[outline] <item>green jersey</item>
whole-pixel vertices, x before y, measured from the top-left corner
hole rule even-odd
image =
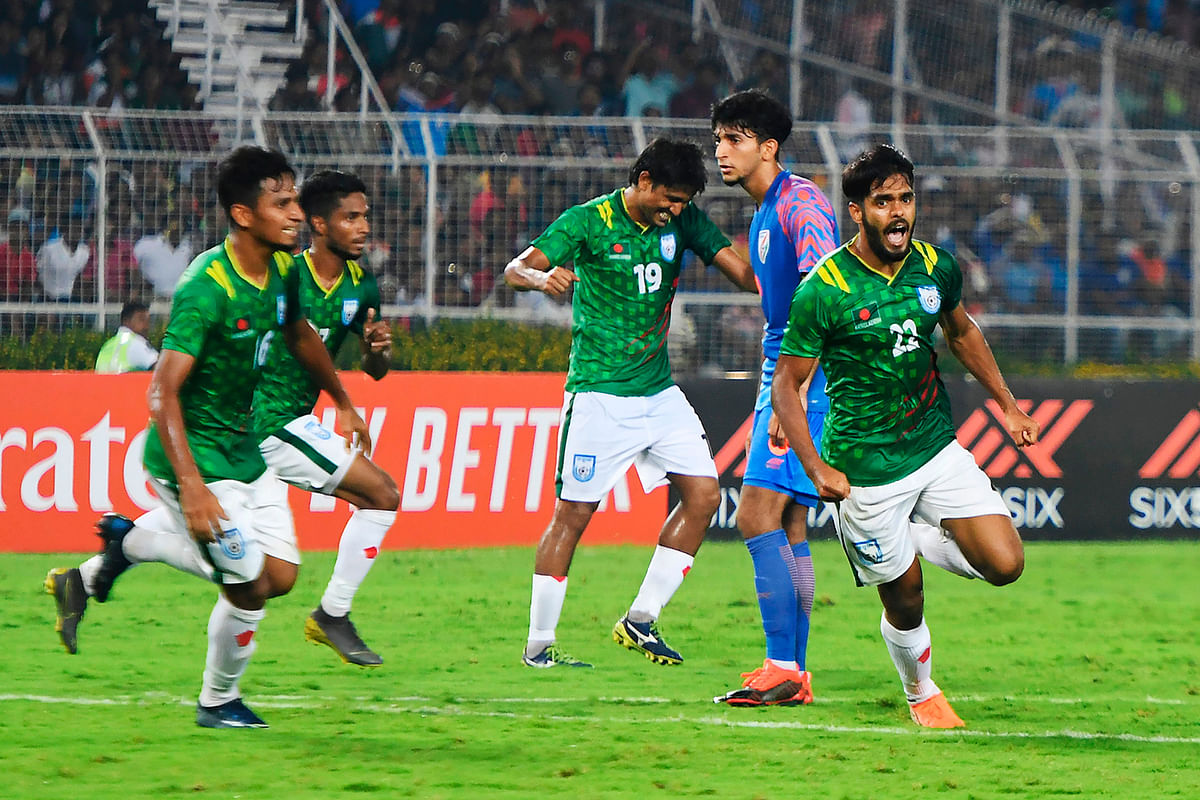
[[[354,261],[345,262],[343,272],[327,290],[319,283],[309,250],[295,257],[295,269],[300,311],[318,332],[332,356],[337,353],[350,332],[361,337],[369,309],[375,309],[377,319],[380,313],[380,296],[375,278]],[[260,439],[278,430],[296,418],[310,413],[321,391],[308,372],[291,354],[280,335],[270,341],[261,380],[256,389],[253,402],[253,428]]]
[[[852,485],[871,486],[897,481],[921,467],[955,437],[948,397],[937,367],[932,337],[942,312],[954,309],[961,301],[962,275],[953,255],[937,247],[914,239],[909,255],[891,280],[869,267],[851,251],[853,241],[826,255],[798,287],[792,301],[788,325],[781,348],[782,354],[819,358],[827,376],[830,407],[825,423],[821,449],[826,462],[845,473]]]
[[[248,426],[251,402],[265,356],[268,336],[299,316],[291,255],[277,252],[261,285],[248,279],[238,264],[228,240],[196,257],[183,274],[175,292],[162,349],[181,352],[196,360],[180,391],[183,419],[192,456],[205,482],[226,479],[251,482],[266,470]],[[150,426],[143,459],[148,472],[156,478],[175,483],[175,474],[165,454],[155,423]]]
[[[699,208],[690,202],[680,215],[662,228],[642,226],[630,218],[622,189],[568,209],[532,242],[556,266],[573,259],[579,281],[574,289],[572,340],[566,389],[571,392],[592,391],[624,396],[648,396],[673,385],[666,346],[673,298],[677,287],[684,249],[690,249],[707,265],[730,242]]]

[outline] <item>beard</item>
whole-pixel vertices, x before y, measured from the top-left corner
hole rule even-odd
[[[355,260],[361,257],[363,248],[359,248],[357,253],[350,252],[333,242],[331,238],[326,241],[326,248],[335,255],[345,261]]]
[[[886,264],[901,262],[907,257],[911,248],[911,237],[913,229],[910,225],[908,232],[908,238],[903,250],[898,253],[890,250],[884,238],[882,231],[872,226],[864,225],[863,229],[868,246],[874,255],[882,262]]]

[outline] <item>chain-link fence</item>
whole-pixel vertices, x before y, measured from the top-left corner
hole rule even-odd
[[[1200,360],[1200,179],[1199,134],[1125,134],[1115,144],[1084,130],[912,126],[869,128],[852,140],[828,125],[799,124],[784,148],[784,164],[821,182],[837,208],[844,209],[837,178],[845,160],[871,141],[894,139],[918,163],[918,236],[955,252],[966,277],[966,300],[1001,355],[1043,362]],[[632,159],[654,136],[670,134],[710,147],[711,134],[704,122],[417,115],[395,116],[266,114],[247,120],[248,139],[286,151],[301,175],[326,166],[355,171],[369,185],[373,231],[365,260],[379,277],[388,316],[435,318],[487,315],[568,324],[570,307],[506,290],[501,277],[504,265],[566,207],[623,185]],[[26,335],[38,327],[111,326],[122,302],[132,297],[157,297],[156,312],[164,313],[175,281],[193,255],[219,241],[227,227],[215,198],[215,165],[238,134],[232,120],[182,113],[140,112],[98,114],[57,109],[0,110],[0,268],[3,272],[0,333]],[[679,371],[752,371],[757,367],[761,316],[755,297],[735,292],[716,271],[694,262],[684,269],[671,340]],[[741,189],[723,187],[714,168],[708,189],[696,202],[743,248],[753,205]],[[421,145],[402,156],[393,130]],[[843,209],[842,239],[853,233]]]

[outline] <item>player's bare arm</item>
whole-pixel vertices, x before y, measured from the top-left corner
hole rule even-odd
[[[752,266],[733,247],[726,247],[717,252],[712,264],[733,283],[744,291],[758,294],[759,290]]]
[[[773,377],[771,395],[773,410],[786,442],[796,454],[815,487],[820,498],[824,500],[838,501],[849,495],[850,486],[845,474],[824,462],[820,457],[812,440],[804,405],[801,400],[800,387],[810,380],[818,359],[781,354]],[[772,434],[772,443],[779,447],[785,443]]]
[[[505,268],[504,277],[506,284],[517,291],[541,291],[549,296],[556,297],[564,295],[579,278],[573,271],[564,267],[552,267],[547,257],[539,248],[530,246],[511,261]]]
[[[1005,416],[1008,432],[1018,447],[1036,444],[1040,431],[1040,424],[1018,408],[1014,397],[1003,377],[987,342],[978,326],[960,303],[953,309],[942,313],[939,321],[951,352],[984,387],[1001,408]]]
[[[339,428],[349,446],[357,444],[366,456],[371,454],[371,440],[367,425],[352,406],[350,399],[339,379],[329,354],[321,338],[305,318],[301,317],[285,326],[285,340],[289,350],[299,363],[307,369],[316,384],[329,395],[336,408]]]
[[[195,357],[176,351],[167,349],[162,352],[152,377],[148,393],[148,404],[151,417],[155,423],[165,453],[175,474],[179,492],[179,502],[190,534],[197,542],[213,542],[217,531],[221,530],[221,520],[228,517],[216,498],[206,486],[193,458],[183,418],[179,392],[195,364]]]
[[[390,364],[392,333],[390,324],[384,320],[375,318],[376,314],[374,307],[367,310],[367,319],[364,324],[361,344],[362,350],[361,366],[364,372],[377,381],[387,374]]]

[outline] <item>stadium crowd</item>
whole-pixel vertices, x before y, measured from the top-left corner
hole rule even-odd
[[[498,132],[486,123],[512,115],[680,117],[706,119],[713,101],[734,89],[778,85],[785,64],[771,51],[759,50],[742,81],[733,81],[713,41],[692,42],[688,29],[641,13],[630,3],[609,3],[606,49],[595,47],[592,6],[560,0],[511,0],[507,16],[496,15],[497,3],[444,0],[343,0],[339,5],[384,93],[396,111],[449,115],[430,118],[435,148],[444,154],[488,153]],[[12,0],[0,12],[0,104],[197,109],[196,96],[145,0]],[[977,310],[1061,313],[1065,306],[1065,182],[975,181],[969,190],[936,174],[936,165],[971,163],[979,155],[951,150],[920,155],[927,177],[921,188],[929,211],[923,235],[959,254],[970,280]],[[435,284],[436,302],[449,305],[512,304],[498,276],[506,260],[561,209],[583,197],[611,190],[613,169],[561,169],[552,173],[500,166],[487,172],[446,167],[441,180],[456,188],[438,215],[437,243],[449,266]],[[1084,205],[1091,232],[1081,256],[1081,309],[1084,313],[1180,316],[1189,314],[1189,231],[1184,197],[1166,187],[1137,187],[1124,192],[1098,188]],[[88,163],[0,159],[0,179],[8,191],[0,256],[4,300],[92,300],[96,298],[94,204],[97,192]],[[220,231],[207,166],[136,162],[109,174],[106,269],[107,297],[167,296],[183,266]],[[421,232],[426,220],[424,171],[362,168],[377,209],[375,232],[367,257],[379,275],[386,302],[413,303],[425,294]],[[1085,127],[1095,112],[1094,75],[1079,67],[1088,43],[1048,36],[1026,57],[1036,63],[1036,80],[1017,94],[1016,111],[1052,124]],[[833,56],[886,70],[891,61],[889,35],[872,3],[842,0],[807,6],[828,28],[846,34],[825,45]],[[1121,113],[1129,127],[1200,128],[1186,73],[1142,77],[1121,96]],[[577,156],[601,163],[630,149],[605,126],[531,124],[508,145],[518,155]],[[326,93],[324,3],[304,0],[310,35],[303,58],[292,65],[270,107],[280,111],[321,111]],[[806,82],[805,118],[837,122],[847,131],[888,114],[886,88],[836,76],[837,93],[821,80]],[[1126,0],[1103,5],[1106,16],[1195,43],[1196,1]],[[919,33],[945,38],[948,57],[964,59],[945,73],[966,88],[989,79],[990,67],[950,28]],[[342,49],[335,69],[334,107],[356,108],[360,90],[357,68]],[[745,230],[745,208],[720,196],[704,198],[714,219],[732,234]],[[732,347],[757,348],[757,325],[733,312],[723,323]],[[698,270],[685,272],[683,289],[719,290],[719,276]],[[419,127],[411,122],[402,129],[413,153],[425,148]],[[842,155],[850,158],[866,141],[847,134]],[[950,109],[938,108],[938,122],[958,122]],[[1093,11],[1102,4],[1078,0],[1067,5]],[[1155,346],[1168,350],[1177,344],[1167,336]],[[918,106],[910,121],[927,121]]]

